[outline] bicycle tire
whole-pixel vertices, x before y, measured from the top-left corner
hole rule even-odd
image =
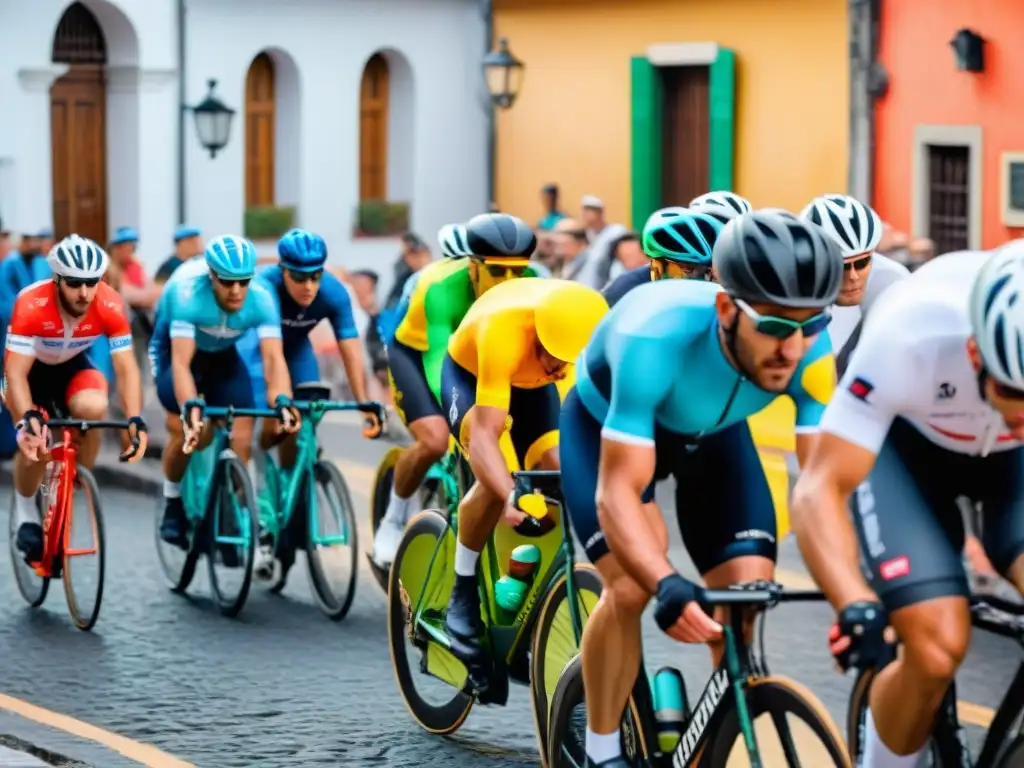
[[[564,571],[545,594],[538,610],[532,632],[530,661],[531,665],[530,684],[533,714],[542,766],[547,766],[547,746],[548,720],[553,696],[562,672],[579,650],[572,635],[572,623],[563,620],[568,618],[567,581]],[[590,564],[576,563],[573,568],[573,579],[577,593],[590,593],[600,597],[602,584],[596,569]],[[573,652],[554,670],[550,665],[558,665],[558,658],[548,658],[547,650],[556,622],[560,617],[571,634],[557,633],[554,639],[560,644],[572,644]],[[592,607],[588,608],[583,600],[578,600],[584,623]]]
[[[341,471],[332,462],[321,460],[314,467],[315,482],[322,487],[328,500],[336,514],[335,519],[339,525],[339,531],[346,531],[350,537],[346,545],[350,550],[347,558],[348,574],[344,595],[339,596],[333,591],[318,549],[312,538],[312,520],[307,527],[306,545],[307,565],[313,597],[322,613],[333,621],[341,621],[349,611],[355,595],[358,570],[358,535],[354,507],[348,486]],[[334,497],[327,490],[328,485],[334,488]],[[341,506],[339,512],[332,498]],[[313,514],[311,509],[306,514]]]
[[[72,557],[63,552],[63,579],[68,610],[73,622],[77,628],[83,631],[90,631],[98,619],[103,598],[105,577],[105,545],[104,522],[98,486],[91,472],[86,467],[78,467],[75,480],[89,500],[96,552],[98,559],[98,569],[95,601],[92,611],[86,615],[82,610],[75,592],[72,577]],[[65,524],[67,528],[66,537],[70,538],[70,532],[73,522],[73,507]]]
[[[453,695],[447,702],[435,706],[424,700],[416,689],[412,678],[420,671],[412,668],[406,641],[409,628],[407,600],[415,605],[415,601],[406,591],[401,582],[402,562],[412,543],[420,537],[431,537],[435,542],[442,536],[451,534],[443,515],[436,510],[425,510],[414,517],[408,524],[397,551],[389,576],[388,603],[388,639],[393,669],[400,694],[412,717],[428,732],[444,735],[453,733],[464,723],[472,708],[474,699],[460,690],[452,689]],[[442,597],[447,603],[448,593]],[[427,588],[421,584],[418,589]]]
[[[9,519],[9,545],[12,567],[18,589],[23,598],[30,607],[35,608],[42,606],[46,599],[51,581],[49,577],[39,577],[25,561],[23,553],[16,547],[16,538],[18,525],[15,507],[14,492],[12,491]],[[41,509],[41,495],[37,493],[35,500],[40,523],[44,513]]]
[[[172,548],[180,552],[180,548],[162,539],[160,531],[166,500],[161,496],[157,501],[154,515],[155,529],[155,543],[161,567],[170,589],[174,594],[184,595],[193,581],[199,558],[202,553],[199,545],[200,537],[197,535],[190,537],[190,547],[184,554],[184,559],[180,565],[173,563],[169,560],[168,551]]]
[[[1019,768],[1019,766],[1024,765],[1024,735],[1018,734],[1004,750],[995,763],[994,768]]]
[[[395,466],[404,449],[396,446],[388,450],[378,465],[371,493],[371,499],[369,508],[370,520],[370,529],[374,540],[381,521],[386,513],[390,498]],[[373,577],[382,590],[386,593],[388,589],[388,577],[389,569],[378,567],[368,552],[366,556]]]
[[[221,613],[230,618],[237,616],[245,605],[252,582],[256,542],[258,538],[258,526],[255,495],[248,472],[237,456],[230,454],[221,457],[215,466],[217,488],[213,488],[213,497],[205,524],[208,548],[207,555],[210,583],[214,598]],[[243,560],[238,566],[242,571],[242,583],[235,598],[225,597],[218,579],[216,565],[218,550],[217,534],[215,523],[220,506],[228,493],[234,494],[238,498],[241,517],[239,524],[248,527],[248,545],[244,547]],[[229,482],[234,486],[231,490],[226,489]]]
[[[839,730],[824,707],[808,689],[793,681],[778,676],[750,679],[745,688],[746,700],[751,721],[763,714],[770,715],[776,725],[780,716],[796,716],[807,726],[833,765],[839,768],[850,768],[851,760]],[[691,765],[699,765],[703,768],[719,768],[726,765],[734,749],[745,750],[739,724],[738,711],[733,703],[720,722],[708,746],[691,760]],[[817,768],[823,768],[828,764],[817,760],[811,762],[799,761],[786,761],[790,765],[813,765]],[[763,752],[763,739],[758,739],[764,765],[774,765],[778,763],[765,759]],[[795,748],[791,741],[789,747]]]
[[[877,669],[871,668],[859,672],[853,686],[848,700],[846,741],[848,746],[848,753],[851,763],[856,765],[863,751],[867,711],[868,707],[868,696],[871,684],[877,673]],[[933,740],[929,740],[928,747],[931,751],[930,757],[932,766],[942,766],[939,745]]]

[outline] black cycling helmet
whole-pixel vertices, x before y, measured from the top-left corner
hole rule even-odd
[[[819,227],[782,211],[758,211],[737,216],[724,226],[714,246],[712,265],[720,284],[728,295],[750,302],[763,302],[791,308],[825,308],[834,304],[840,289],[843,277],[843,258],[839,245]]]
[[[487,213],[475,216],[466,223],[465,228],[466,247],[469,257],[479,259],[529,259],[537,245],[536,237],[531,228],[522,220],[512,215],[500,213]]]

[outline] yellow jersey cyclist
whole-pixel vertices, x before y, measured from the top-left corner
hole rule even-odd
[[[631,291],[601,323],[577,363],[577,383],[563,404],[560,422],[562,484],[573,529],[602,576],[603,592],[583,631],[582,656],[588,724],[585,743],[590,766],[626,768],[620,752],[619,723],[640,665],[640,617],[652,594],[657,596],[655,615],[659,627],[679,642],[708,642],[717,663],[722,655],[721,628],[699,605],[701,589],[680,575],[667,557],[668,535],[662,515],[653,504],[653,481],[659,473],[675,474],[677,521],[691,558],[708,586],[720,589],[737,582],[772,578],[776,553],[776,520],[771,492],[746,419],[785,393],[796,403],[797,449],[802,460],[813,446],[817,424],[834,387],[834,365],[825,328],[842,280],[842,258],[837,246],[823,231],[788,214],[753,212],[736,217],[723,228],[714,247],[713,265],[721,284],[673,279],[655,282]]]
[[[454,641],[453,652],[469,660],[476,654],[482,629],[476,572],[479,554],[501,518],[526,533],[538,533],[539,523],[512,506],[513,481],[499,442],[507,429],[521,469],[558,469],[558,428],[560,397],[554,382],[564,377],[569,363],[575,360],[609,307],[599,292],[571,281],[541,278],[524,278],[495,287],[474,304],[450,340],[442,371],[441,403],[451,431],[466,455],[477,480],[460,503],[454,584],[445,624]]]
[[[396,410],[412,435],[414,443],[404,451],[395,466],[393,486],[387,510],[375,535],[371,558],[380,568],[388,568],[393,559],[406,522],[417,510],[417,492],[431,466],[445,454],[448,448],[449,432],[440,404],[441,370],[449,339],[475,301],[493,287],[509,279],[534,274],[529,268],[529,259],[536,247],[536,238],[527,224],[516,217],[505,214],[481,214],[467,222],[464,228],[454,227],[446,231],[452,239],[444,248],[465,258],[450,258],[423,269],[410,295],[407,308],[388,347],[388,368]]]

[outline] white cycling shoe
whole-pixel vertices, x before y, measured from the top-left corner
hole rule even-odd
[[[394,559],[404,531],[404,525],[397,521],[391,521],[385,517],[381,522],[374,537],[374,543],[371,558],[378,567],[384,569],[389,568]]]

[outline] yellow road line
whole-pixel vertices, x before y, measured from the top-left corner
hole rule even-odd
[[[0,694],[0,708],[6,710],[33,721],[100,744],[142,765],[152,768],[197,768],[194,764],[185,761],[166,753],[152,745],[136,741],[112,732],[107,731],[69,716],[48,710],[30,703],[4,694]]]

